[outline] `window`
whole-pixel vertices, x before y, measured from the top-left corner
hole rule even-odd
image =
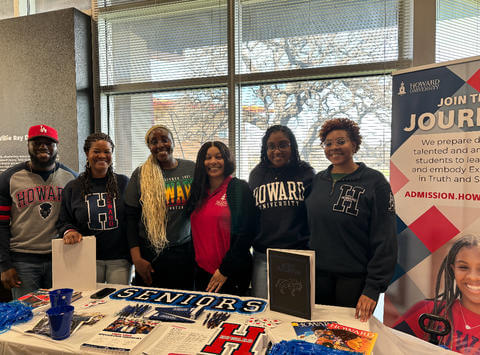
[[[0,0],[0,20],[14,17],[30,15],[74,7],[79,10],[87,14],[91,15],[91,0]]]
[[[239,36],[241,43],[241,73],[247,73],[348,65],[378,63],[398,59],[398,30],[399,2],[382,0],[372,1],[357,0],[353,1],[341,1],[331,0],[327,1],[285,0],[249,1],[241,0],[241,30]]]
[[[181,90],[176,91],[113,95],[109,95],[109,107],[113,108],[110,114],[110,132],[116,145],[116,170],[129,174],[138,166],[145,161],[149,153],[148,149],[145,143],[145,133],[153,123],[166,125],[173,132],[175,141],[174,156],[195,161],[197,152],[204,141],[220,140],[228,144],[227,98],[225,88],[215,88],[213,89]]]
[[[13,2],[9,0],[0,0],[0,20],[12,17],[16,14],[13,12],[15,11]]]
[[[383,75],[336,80],[336,79],[247,86],[242,86],[242,111],[240,115],[240,143],[237,153],[240,162],[237,170],[242,177],[248,177],[249,172],[260,160],[261,141],[266,128],[274,124],[281,124],[289,126],[295,134],[302,159],[306,160],[318,171],[327,167],[329,163],[326,159],[320,145],[318,134],[321,125],[326,118],[347,117],[355,118],[361,128],[361,133],[364,139],[355,159],[364,162],[379,169],[387,176],[389,175],[391,112],[391,77]]]
[[[98,20],[100,69],[100,85],[109,85],[167,81],[184,79],[213,77],[227,74],[227,43],[226,10],[225,1],[210,4],[206,1],[182,1],[143,7],[131,7],[102,12]]]
[[[436,40],[436,62],[440,62],[480,55],[480,45],[478,41],[480,34],[480,0],[437,0]]]
[[[317,139],[319,127],[328,118],[349,117],[359,122],[364,141],[356,158],[388,175],[391,113],[391,71],[411,66],[410,0],[233,0],[151,1],[101,0],[93,10],[98,22],[99,78],[102,100],[102,124],[114,138],[116,145],[116,170],[127,175],[149,155],[143,139],[146,131],[153,123],[165,124],[175,132],[176,156],[194,160],[201,143],[210,140],[222,140],[234,150],[237,162],[237,175],[246,180],[251,169],[259,162],[261,139],[267,127],[274,124],[287,124],[295,133],[302,157],[319,170],[328,165]]]

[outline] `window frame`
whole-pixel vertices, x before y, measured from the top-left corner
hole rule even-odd
[[[434,56],[435,46],[426,45],[427,38],[419,33],[435,31],[435,14],[433,14],[433,28],[429,21],[420,31],[413,31],[409,26],[418,29],[414,25],[419,19],[432,18],[431,5],[436,5],[436,0],[400,0],[400,11],[404,11],[403,16],[409,20],[404,23],[407,28],[399,27],[398,44],[398,59],[393,61],[377,62],[372,63],[289,70],[241,74],[236,73],[236,53],[238,49],[235,17],[239,10],[238,0],[226,0],[227,8],[227,57],[228,69],[227,75],[210,77],[162,81],[156,81],[100,86],[99,81],[98,44],[98,37],[97,26],[94,26],[94,49],[96,53],[95,80],[95,127],[110,129],[109,115],[110,111],[108,107],[101,107],[100,102],[110,102],[104,98],[110,95],[159,92],[183,89],[197,89],[219,87],[226,87],[228,94],[228,142],[235,156],[239,146],[238,131],[238,116],[241,110],[240,93],[242,85],[250,85],[312,80],[336,79],[380,75],[388,75],[397,70],[411,67],[415,64],[430,64],[425,62],[429,58]],[[152,5],[175,3],[177,0],[144,0],[98,8],[98,3],[106,0],[92,0],[92,12],[94,20],[98,19],[98,15],[121,10]],[[408,6],[403,5],[410,2],[413,13],[407,13]]]

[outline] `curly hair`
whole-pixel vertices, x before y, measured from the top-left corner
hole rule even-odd
[[[282,125],[273,125],[267,129],[262,139],[261,158],[260,165],[265,167],[271,165],[271,163],[267,155],[267,142],[271,134],[276,132],[280,132],[284,133],[290,142],[291,153],[290,164],[293,165],[298,165],[300,161],[300,157],[299,153],[298,146],[295,136],[289,127]]]
[[[435,295],[433,299],[434,303],[433,314],[447,318],[453,326],[453,321],[452,308],[455,301],[463,296],[455,282],[455,279],[453,267],[457,255],[462,248],[480,247],[480,237],[471,235],[465,235],[460,238],[453,244],[441,265],[436,279],[435,290]],[[443,285],[443,293],[439,292]],[[428,327],[432,327],[430,323]]]
[[[191,193],[186,206],[185,210],[188,216],[198,207],[202,204],[208,192],[209,184],[208,176],[204,164],[209,147],[217,147],[224,161],[224,177],[231,175],[235,170],[235,162],[228,147],[222,141],[210,141],[203,144],[197,154],[193,180],[191,188]]]
[[[92,178],[92,174],[90,165],[88,161],[88,154],[90,150],[93,143],[99,141],[104,141],[108,142],[111,146],[113,152],[115,146],[110,136],[104,133],[96,132],[89,135],[85,140],[83,148],[84,151],[87,156],[87,161],[85,167],[85,171],[79,175],[79,180],[81,187],[82,195],[85,196],[91,192]],[[106,191],[108,195],[111,199],[118,195],[118,186],[116,177],[113,171],[113,165],[110,165],[107,170],[106,176],[107,180],[106,187]]]
[[[140,193],[141,191],[140,203],[142,206],[142,222],[144,223],[148,240],[156,251],[159,252],[165,248],[168,243],[166,234],[167,216],[167,211],[166,190],[165,183],[161,167],[156,158],[151,153],[145,163],[141,166],[140,175]],[[173,134],[166,126],[160,125],[153,125],[146,133],[145,138],[145,142],[148,147],[151,133],[157,129],[163,129],[167,131],[174,144]]]
[[[319,136],[322,144],[326,139],[327,135],[331,132],[335,130],[344,130],[346,131],[351,142],[355,143],[355,149],[354,153],[358,152],[362,141],[362,137],[360,134],[360,130],[358,124],[354,121],[350,119],[346,118],[334,118],[336,119],[331,119],[324,122],[319,132]]]

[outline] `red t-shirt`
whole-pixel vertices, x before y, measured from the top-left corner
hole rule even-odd
[[[201,206],[194,211],[191,216],[191,223],[192,235],[195,252],[195,259],[199,267],[212,274],[219,268],[223,259],[230,247],[231,216],[226,197],[226,192],[228,184],[233,177],[229,176],[223,182],[216,190],[209,194],[203,202]]]
[[[447,346],[451,350],[465,354],[480,354],[480,315],[468,310],[457,300],[452,307],[452,313],[453,319],[452,330],[450,334],[443,337],[440,343]],[[404,331],[419,338],[428,341],[429,335],[422,330],[417,322],[422,313],[432,313],[433,309],[433,301],[425,300],[419,302],[410,308],[396,323],[394,328]],[[466,330],[465,320],[471,328]],[[463,312],[464,320],[460,311],[460,307]]]

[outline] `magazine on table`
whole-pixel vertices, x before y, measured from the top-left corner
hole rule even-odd
[[[327,347],[345,351],[360,353],[366,355],[371,354],[373,348],[378,335],[377,333],[346,326],[339,324],[334,321],[314,321],[310,322],[293,322],[291,323],[295,331],[297,338],[306,341],[322,345]]]
[[[90,351],[97,351],[102,352],[127,354],[134,350],[138,349],[138,347],[148,335],[152,334],[156,329],[160,328],[160,322],[141,318],[119,317],[112,322],[93,337],[81,345],[82,349]]]
[[[328,328],[328,324],[333,323],[338,323],[334,321],[310,321],[306,322],[291,322],[291,324],[294,329],[297,339],[315,343],[317,339],[315,332],[319,329],[325,330],[324,329]]]
[[[29,305],[34,309],[39,309],[45,306],[50,306],[49,289],[39,289],[34,291],[33,291],[22,296],[17,299],[17,300]],[[75,301],[82,297],[82,293],[79,291],[74,291],[72,295],[71,302]]]
[[[28,293],[18,298],[17,300],[27,304],[31,306],[34,309],[50,304],[49,297],[49,290],[47,289],[38,289],[38,290]]]

